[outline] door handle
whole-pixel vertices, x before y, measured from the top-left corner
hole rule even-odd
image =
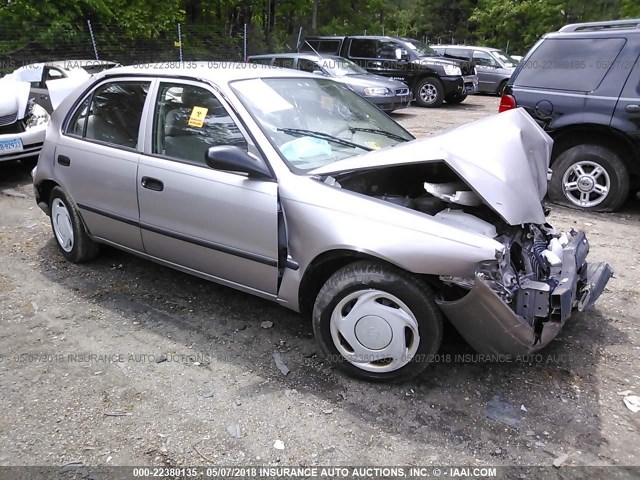
[[[634,104],[630,104],[625,107],[625,111],[628,113],[640,113],[640,105]]]
[[[162,191],[164,187],[164,186],[163,182],[157,179],[150,177],[145,177],[147,176],[141,178],[141,186],[144,188],[155,191]]]
[[[62,166],[70,166],[71,161],[70,158],[64,155],[58,155],[57,159],[57,163]]]

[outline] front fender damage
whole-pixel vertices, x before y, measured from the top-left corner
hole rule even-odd
[[[563,268],[552,276],[550,282],[531,281],[522,283],[511,298],[506,299],[490,287],[492,283],[480,273],[475,274],[473,285],[466,295],[459,299],[449,301],[441,299],[437,300],[439,307],[468,343],[479,353],[524,355],[533,353],[543,348],[556,337],[573,312],[586,310],[592,306],[603,291],[613,272],[612,268],[605,262],[587,264],[585,260],[589,248],[584,233],[578,233],[563,249]]]

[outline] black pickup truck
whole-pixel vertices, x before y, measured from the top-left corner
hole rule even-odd
[[[425,44],[416,40],[397,37],[381,36],[316,36],[305,38],[298,46],[298,52],[311,52],[336,55],[350,59],[370,72],[402,81],[409,86],[418,105],[425,107],[438,107],[445,101],[452,104],[460,103],[470,94],[478,92],[478,79],[473,61],[445,58]]]

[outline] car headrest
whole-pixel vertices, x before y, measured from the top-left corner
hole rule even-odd
[[[184,86],[181,97],[183,103],[185,107],[202,107],[206,108],[211,112],[221,106],[220,102],[209,92],[203,89],[195,87],[190,87]]]

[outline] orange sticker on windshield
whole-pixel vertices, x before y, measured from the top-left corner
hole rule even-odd
[[[188,124],[189,126],[199,128],[203,127],[205,118],[209,108],[194,106],[189,119]]]

